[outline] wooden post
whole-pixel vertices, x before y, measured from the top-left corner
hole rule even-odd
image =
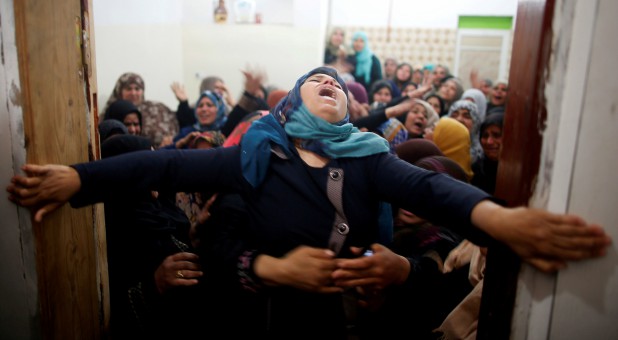
[[[19,100],[23,114],[23,135],[26,152],[26,162],[39,164],[50,163],[70,164],[99,158],[97,119],[96,80],[91,0],[56,0],[48,1],[14,0],[15,36],[20,85]],[[68,205],[46,217],[43,223],[31,223],[34,249],[24,249],[35,253],[40,317],[40,331],[44,338],[57,339],[99,339],[104,337],[109,313],[104,223],[101,205],[74,210]]]

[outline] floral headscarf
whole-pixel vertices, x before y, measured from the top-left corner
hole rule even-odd
[[[179,129],[178,122],[174,113],[171,109],[161,102],[146,100],[144,94],[142,94],[141,102],[137,107],[142,115],[141,121],[142,125],[142,135],[150,138],[157,147],[163,140],[165,136],[173,136],[177,134]],[[139,74],[128,72],[121,75],[116,82],[114,89],[107,102],[104,112],[114,102],[122,98],[122,89],[132,84],[136,85],[141,89],[145,91],[145,84],[143,79]]]
[[[145,86],[143,78],[139,75],[135,73],[128,72],[121,75],[118,79],[114,87],[114,89],[107,102],[105,108],[103,111],[104,113],[110,105],[118,100],[122,99],[122,89],[130,85],[134,84],[144,91],[145,91]],[[142,97],[142,101],[145,99]]]

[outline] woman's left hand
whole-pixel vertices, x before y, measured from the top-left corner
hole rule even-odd
[[[396,254],[389,249],[379,244],[373,244],[371,247],[373,254],[369,256],[361,256],[357,258],[349,259],[337,259],[337,268],[332,275],[333,280],[337,286],[344,287],[352,287],[359,286],[370,287],[377,291],[393,284],[402,284],[406,280],[411,269],[409,261],[405,258]],[[354,254],[360,255],[362,250],[361,248],[352,247],[351,249]]]

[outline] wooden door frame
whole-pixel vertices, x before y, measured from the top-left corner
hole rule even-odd
[[[21,121],[11,131],[26,153],[26,163],[41,164],[71,164],[99,159],[99,139],[97,127],[96,73],[95,68],[92,12],[92,0],[57,0],[51,1],[13,0],[15,39],[20,88],[16,90],[16,101],[22,110]],[[29,326],[46,339],[100,339],[105,337],[109,318],[107,265],[103,211],[101,204],[79,209],[72,209],[67,205],[48,215],[42,223],[33,222],[32,215],[20,217],[20,228],[32,233],[33,245],[22,250],[35,257],[37,278],[36,287],[39,313]],[[14,168],[19,169],[23,160],[14,160]]]
[[[551,52],[552,28],[555,0],[519,1],[514,35],[509,80],[509,88],[503,132],[503,148],[500,158],[496,189],[496,196],[505,200],[508,206],[527,206],[534,190],[539,168],[543,133],[547,116],[545,94],[546,80],[549,76],[549,61]],[[478,326],[477,339],[509,339],[517,288],[518,277],[521,264],[519,259],[508,247],[496,243],[489,246]]]

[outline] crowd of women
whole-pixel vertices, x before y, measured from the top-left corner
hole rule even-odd
[[[343,31],[335,29],[327,44],[324,64],[300,76],[292,89],[268,89],[264,75],[246,70],[244,91],[236,100],[220,77],[206,77],[195,105],[190,105],[182,84],[173,83],[171,88],[180,102],[176,111],[144,98],[144,80],[132,72],[120,76],[99,127],[103,160],[71,165],[23,165],[24,175],[16,175],[7,188],[14,203],[35,208],[35,222],[68,201],[75,208],[104,201],[108,243],[112,338],[171,337],[203,337],[221,332],[228,337],[323,339],[460,339],[474,337],[477,307],[483,279],[485,246],[492,240],[505,243],[525,261],[548,273],[563,268],[568,261],[602,256],[610,241],[601,228],[578,217],[522,207],[505,208],[494,194],[501,142],[507,85],[499,82],[486,94],[487,84],[464,90],[460,81],[441,65],[419,71],[406,62],[395,64],[393,73],[383,73],[379,59],[370,50],[367,35],[359,31],[352,36],[352,53],[346,53]]]

